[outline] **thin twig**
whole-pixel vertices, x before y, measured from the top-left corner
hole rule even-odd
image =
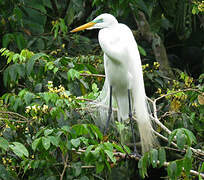
[[[202,94],[202,92],[200,90],[191,88],[187,88],[189,89],[178,90],[174,92],[163,95],[155,99],[154,102],[157,103],[155,102],[167,96],[169,96],[182,92],[190,91],[194,91],[199,93]]]
[[[68,153],[65,158],[65,160],[63,154],[62,156],[64,164],[64,167],[62,172],[60,176],[60,180],[63,180],[64,175],[67,167],[68,167],[68,163],[67,165],[68,161]]]
[[[87,76],[96,77],[100,77],[105,78],[105,75],[97,74],[92,74],[84,73],[79,74],[82,76]]]
[[[29,120],[25,117],[20,114],[14,112],[6,111],[0,111],[0,114],[6,114],[12,116],[17,116],[17,118],[22,119],[28,122]]]

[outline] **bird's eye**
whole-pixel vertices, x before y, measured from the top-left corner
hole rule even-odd
[[[103,21],[102,17],[101,19],[98,19],[93,22],[97,23],[102,23]]]

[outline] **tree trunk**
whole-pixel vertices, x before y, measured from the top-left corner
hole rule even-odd
[[[139,10],[137,19],[134,17],[138,27],[138,29],[143,38],[148,41],[148,42],[152,44],[152,48],[155,56],[155,59],[159,62],[160,66],[160,70],[163,74],[163,75],[168,77],[172,77],[174,76],[170,66],[169,65],[168,57],[167,56],[166,49],[159,35],[155,33],[152,33],[150,27],[149,23],[147,21],[143,12],[140,11]]]

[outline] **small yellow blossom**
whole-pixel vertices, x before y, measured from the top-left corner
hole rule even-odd
[[[10,128],[8,124],[6,124],[6,128]]]
[[[62,46],[63,50],[65,48],[65,44],[63,42]]]
[[[6,164],[7,163],[5,158],[4,157],[2,158],[3,164]]]
[[[43,105],[43,107],[42,111],[45,113],[47,113],[48,109],[48,106],[47,105]]]
[[[198,107],[198,104],[194,102],[193,104],[192,102],[192,106],[197,107]]]
[[[24,112],[29,113],[31,109],[31,108],[32,107],[28,106],[26,107],[26,111]]]
[[[161,88],[158,88],[156,92],[156,93],[161,94],[162,91]]]
[[[37,118],[37,116],[32,117],[33,120],[36,120]]]

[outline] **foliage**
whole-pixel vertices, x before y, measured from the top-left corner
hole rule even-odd
[[[4,71],[4,85],[11,91],[2,95],[1,127],[2,125],[0,142],[2,169],[5,173],[6,178],[12,177],[16,178],[23,175],[24,178],[38,178],[42,176],[45,178],[67,177],[69,179],[76,178],[95,178],[95,173],[105,178],[103,172],[107,169],[111,170],[114,164],[120,166],[114,153],[115,151],[123,153],[131,152],[128,148],[117,143],[117,134],[112,133],[113,139],[107,136],[103,140],[103,135],[95,125],[89,124],[91,121],[90,116],[83,111],[76,110],[86,107],[83,100],[80,100],[79,95],[84,95],[81,99],[89,92],[88,98],[95,98],[98,94],[98,89],[96,84],[92,84],[94,78],[85,79],[81,74],[85,73],[92,74],[97,72],[102,62],[99,57],[95,56],[69,57],[61,57],[56,59],[52,56],[44,53],[34,53],[24,48],[20,53],[16,53],[7,49],[1,49],[2,56],[7,58],[7,67]],[[143,65],[144,76],[147,85],[154,83],[154,92],[161,97],[166,90],[165,99],[158,105],[163,109],[171,109],[168,113],[172,116],[161,115],[163,123],[173,130],[169,138],[169,144],[176,139],[177,146],[181,151],[187,148],[186,153],[180,158],[167,163],[168,154],[165,148],[155,149],[143,155],[139,162],[138,166],[141,176],[144,177],[148,174],[148,167],[158,168],[163,166],[167,167],[168,176],[174,179],[180,176],[189,176],[190,169],[200,163],[193,157],[193,153],[190,148],[196,144],[197,148],[202,148],[203,143],[202,138],[203,128],[203,108],[198,99],[199,91],[203,91],[202,80],[202,75],[197,86],[192,78],[181,72],[179,81],[173,80],[164,80],[159,71],[159,64],[156,62],[151,65],[147,64]],[[196,89],[196,91],[183,91],[179,92],[180,88],[185,89],[189,88]],[[81,90],[80,94],[74,90],[76,84]],[[94,82],[101,83],[101,78],[97,77]],[[163,131],[158,127],[157,132]],[[91,65],[92,61],[96,64]],[[192,134],[195,133],[196,137]]]
[[[186,46],[195,44],[188,41],[194,33],[199,35],[197,42],[202,52],[202,39],[199,32],[203,25],[201,20],[203,13],[203,1],[196,1],[154,1],[132,0],[108,1],[96,0],[92,1],[68,0],[55,1],[51,0],[40,1],[18,0],[4,1],[0,0],[1,9],[0,24],[0,33],[2,45],[0,63],[0,76],[4,90],[0,100],[0,179],[112,179],[119,179],[130,178],[139,179],[138,174],[143,178],[151,176],[150,169],[162,169],[170,179],[189,178],[194,178],[190,170],[194,170],[200,173],[204,173],[203,155],[195,151],[199,149],[203,151],[204,141],[203,136],[204,128],[204,78],[203,73],[196,79],[177,69],[174,69],[175,78],[171,79],[163,76],[159,69],[159,64],[152,55],[152,50],[143,40],[138,40],[138,47],[143,60],[143,68],[146,90],[149,97],[157,102],[156,107],[156,113],[162,123],[171,130],[171,134],[166,133],[160,126],[154,126],[157,132],[168,138],[168,142],[159,139],[161,147],[145,153],[137,163],[131,153],[130,127],[125,124],[114,123],[116,131],[110,131],[108,136],[103,136],[100,129],[92,124],[93,120],[87,109],[86,99],[95,99],[98,95],[104,81],[103,77],[98,75],[104,73],[102,56],[95,39],[96,37],[94,33],[87,32],[86,37],[82,34],[69,34],[70,29],[91,19],[100,13],[107,12],[111,13],[134,29],[136,23],[133,17],[137,18],[138,11],[143,11],[153,32],[157,33],[162,37],[164,42],[182,43]],[[128,139],[122,144],[118,134],[122,128],[127,134],[120,138]],[[196,175],[202,180],[201,174]],[[151,102],[149,107],[154,108]],[[175,32],[176,36],[172,36]],[[178,42],[174,41],[178,38]]]

